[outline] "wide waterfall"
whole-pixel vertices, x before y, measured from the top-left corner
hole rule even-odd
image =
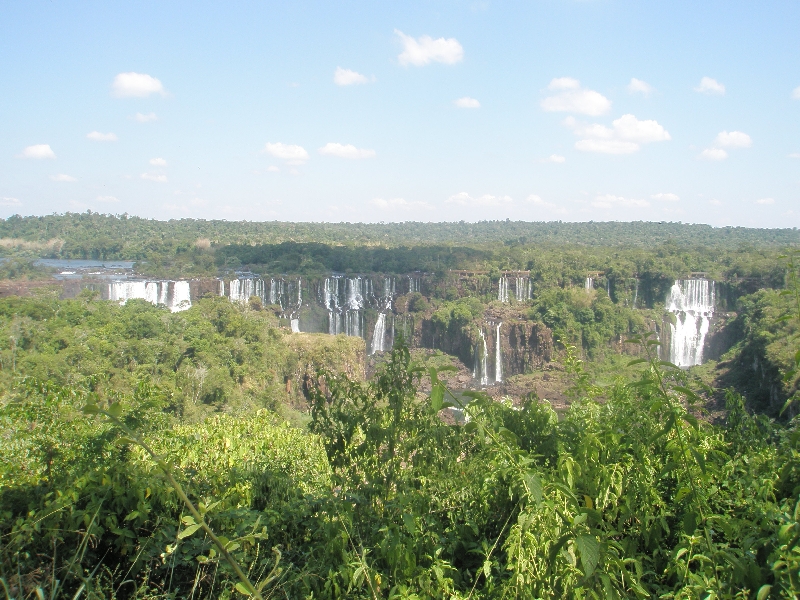
[[[522,277],[516,277],[515,292],[515,297],[518,302],[522,302],[526,300],[530,300],[532,297],[532,286],[529,278]]]
[[[680,367],[687,367],[702,364],[703,348],[715,307],[715,283],[706,279],[688,279],[686,280],[677,280],[671,289],[666,305],[666,309],[675,315],[675,324],[670,324],[671,332],[670,361]]]
[[[421,292],[421,277],[416,277],[409,275],[408,277],[409,289],[409,293],[417,293]]]
[[[587,277],[585,281],[585,289],[588,291],[594,289],[594,282],[593,277]]]
[[[498,286],[498,301],[505,303],[508,303],[508,282],[507,277],[503,276],[499,279]]]
[[[482,328],[479,332],[481,340],[480,344],[476,345],[475,352],[473,375],[474,379],[479,380],[482,386],[488,386],[488,352],[485,338]]]
[[[294,318],[290,320],[290,325],[292,333],[300,333],[299,324],[299,320],[300,319]]]
[[[386,313],[380,313],[378,316],[373,334],[370,354],[373,354],[377,352],[384,352],[386,317]]]
[[[495,382],[502,382],[502,360],[501,343],[500,330],[503,322],[499,322],[496,327],[496,342],[495,365]]]
[[[131,299],[143,299],[155,305],[166,305],[172,312],[176,312],[188,309],[191,305],[189,281],[167,281],[163,280],[149,281],[141,281],[126,280],[122,281],[114,281],[108,284],[108,299],[124,303]]]

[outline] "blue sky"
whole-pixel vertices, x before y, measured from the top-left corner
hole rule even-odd
[[[800,226],[800,2],[671,2],[550,0],[523,2],[282,2],[188,3],[3,2],[0,6],[0,216],[91,210],[167,219],[189,217],[241,220],[365,221],[521,219],[526,220],[662,220],[767,227]]]

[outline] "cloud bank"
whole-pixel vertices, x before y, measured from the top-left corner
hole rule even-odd
[[[582,138],[575,143],[575,148],[584,152],[590,152],[612,154],[629,154],[639,151],[642,144],[664,141],[669,141],[671,137],[668,131],[655,120],[640,120],[631,114],[626,114],[613,121],[610,128],[601,124],[582,125],[570,117],[565,121],[565,125],[571,128],[576,135]]]

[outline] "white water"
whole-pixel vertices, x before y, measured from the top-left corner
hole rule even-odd
[[[508,303],[508,279],[504,276],[499,279],[498,286],[498,301],[505,303]]]
[[[419,277],[415,277],[408,275],[409,287],[409,293],[421,292],[421,281]]]
[[[290,324],[292,333],[300,333],[299,324],[299,319],[290,319]]]
[[[373,354],[377,352],[384,352],[386,317],[386,313],[380,313],[378,316],[373,334],[370,354]]]
[[[219,295],[221,296],[225,296],[225,284],[224,280],[220,280],[219,283]]]
[[[488,351],[484,334],[482,329],[480,332],[481,344],[475,347],[475,358],[474,363],[473,378],[478,379],[483,387],[488,385],[488,359],[487,361]]]
[[[585,281],[585,289],[588,291],[594,289],[594,285],[593,278],[591,277],[587,277]]]
[[[638,293],[639,281],[637,278],[635,286],[635,293],[633,301],[633,308],[636,309],[638,298]]]
[[[191,306],[190,290],[189,281],[115,281],[108,284],[108,300],[117,301],[123,304],[131,299],[143,299],[155,305],[165,305],[173,312],[185,310]]]
[[[681,367],[687,367],[702,364],[704,343],[714,311],[715,299],[715,282],[704,279],[690,279],[686,280],[677,280],[671,289],[666,305],[667,310],[677,316],[675,325],[670,324],[671,332],[670,361]]]
[[[531,299],[532,295],[531,290],[531,284],[529,278],[520,277],[516,277],[515,294],[516,299],[518,302],[522,302],[526,300]]]
[[[496,345],[495,368],[495,382],[502,382],[502,361],[501,346],[500,329],[503,322],[497,323],[496,332]]]

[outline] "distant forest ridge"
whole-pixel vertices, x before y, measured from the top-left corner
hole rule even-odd
[[[647,247],[664,244],[674,244],[682,247],[715,246],[741,250],[745,248],[781,248],[800,244],[800,232],[797,228],[763,229],[740,227],[713,227],[708,225],[673,222],[536,222],[514,221],[449,222],[359,223],[264,222],[188,219],[162,221],[126,215],[107,215],[88,211],[36,217],[16,215],[0,221],[0,244],[6,248],[24,248],[37,254],[69,257],[136,258],[157,248],[178,250],[201,243],[215,246],[314,242],[335,245],[396,247],[422,245],[453,245],[479,247],[503,245],[555,245]]]

